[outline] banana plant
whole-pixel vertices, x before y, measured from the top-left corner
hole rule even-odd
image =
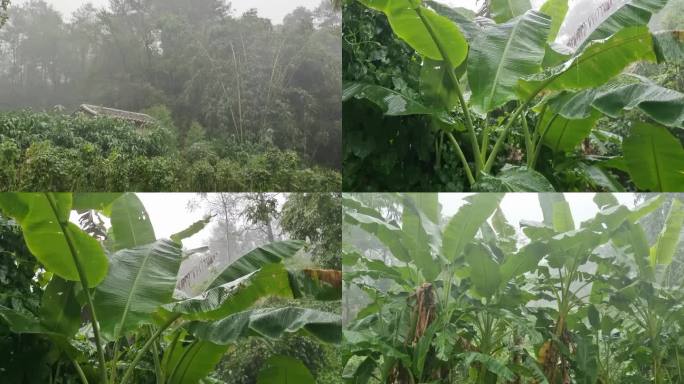
[[[545,245],[517,246],[516,232],[506,221],[499,207],[503,194],[479,194],[465,198],[466,202],[453,217],[443,224],[436,194],[409,194],[396,197],[402,204],[401,224],[384,218],[380,212],[351,197],[345,197],[345,220],[348,225],[362,229],[373,236],[392,253],[392,264],[388,265],[370,255],[349,248],[343,260],[349,271],[345,272],[345,281],[361,288],[372,300],[357,316],[344,332],[347,345],[346,366],[343,376],[351,382],[366,383],[373,376],[386,383],[452,382],[462,375],[456,367],[464,366],[473,382],[488,383],[499,376],[512,381],[516,376],[514,369],[542,376],[540,368],[530,359],[523,361],[522,356],[510,364],[496,359],[508,339],[519,338],[522,333],[537,332],[512,316],[526,303],[526,295],[509,283],[533,269],[546,253]]]
[[[16,220],[21,227],[28,248],[45,269],[54,275],[44,290],[41,312],[32,317],[0,306],[0,319],[7,323],[12,332],[39,334],[55,343],[72,362],[83,383],[131,383],[147,372],[142,363],[151,361],[157,383],[197,383],[208,375],[221,358],[239,339],[255,337],[274,340],[288,334],[308,335],[329,343],[337,343],[341,338],[341,319],[336,314],[292,306],[277,308],[254,307],[260,299],[272,296],[291,298],[307,297],[318,300],[339,300],[341,296],[341,275],[339,271],[307,269],[286,269],[282,262],[302,249],[306,243],[294,240],[275,242],[256,248],[225,268],[211,281],[207,290],[194,297],[185,297],[175,288],[179,285],[178,272],[184,257],[182,241],[202,229],[210,220],[202,220],[168,239],[157,239],[146,209],[135,194],[0,193],[0,211]],[[304,378],[302,383],[315,381],[300,362],[287,369],[288,357],[273,357],[264,367],[259,383],[275,383],[280,375]],[[96,212],[110,219],[111,227],[105,240],[98,239],[70,221],[70,215],[74,212]],[[96,362],[90,361],[84,343],[95,346]]]
[[[684,314],[683,295],[677,284],[673,285],[669,280],[669,271],[676,250],[680,242],[684,218],[684,205],[681,200],[673,197],[663,227],[653,241],[649,241],[641,225],[624,225],[612,238],[616,255],[622,256],[622,264],[629,260],[635,272],[632,278],[621,280],[612,280],[610,286],[599,287],[604,292],[598,293],[606,306],[623,314],[632,343],[630,350],[644,351],[649,358],[643,364],[650,368],[650,375],[654,383],[675,382],[682,379],[680,355],[681,345],[678,336],[682,329],[676,320]],[[674,367],[668,368],[665,363],[671,355]],[[632,359],[639,359],[633,355]]]
[[[651,16],[665,6],[669,0],[628,0],[596,28],[575,51],[555,42],[568,10],[568,0],[547,0],[539,10],[533,10],[529,0],[487,1],[488,17],[470,19],[459,11],[430,0],[357,0],[369,8],[384,13],[395,34],[413,49],[422,62],[419,91],[410,96],[374,84],[351,82],[344,84],[343,100],[364,99],[377,106],[385,116],[421,115],[431,120],[439,143],[447,141],[459,158],[471,191],[554,191],[552,170],[591,136],[601,140],[605,135],[593,131],[600,117],[617,117],[626,111],[638,111],[647,122],[635,122],[625,137],[620,139],[623,156],[608,159],[587,155],[580,159],[581,168],[597,189],[615,191],[624,189],[611,173],[617,170],[627,173],[638,188],[647,191],[677,191],[684,187],[684,147],[673,133],[684,127],[684,94],[659,86],[649,79],[625,73],[635,62],[681,62],[683,47],[680,31],[651,32],[647,26]],[[515,133],[521,139],[524,150],[524,162],[502,165],[500,154]]]

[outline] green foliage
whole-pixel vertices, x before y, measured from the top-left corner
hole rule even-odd
[[[684,94],[656,84],[649,78],[633,75],[637,63],[656,62],[677,67],[681,64],[681,31],[652,32],[648,25],[650,18],[667,4],[667,0],[625,2],[602,22],[581,30],[565,48],[556,41],[558,32],[569,11],[567,1],[550,0],[535,12],[528,0],[487,1],[476,21],[460,10],[432,1],[372,0],[345,1],[343,80],[345,189],[359,191],[396,190],[434,190],[487,191],[619,190],[678,191],[683,184],[672,176],[667,183],[656,183],[644,178],[652,170],[650,153],[634,150],[630,143],[643,141],[643,128],[604,131],[596,126],[603,116],[621,120],[629,127],[641,120],[653,121],[659,144],[667,145],[665,152],[679,154]],[[659,171],[671,175],[681,173],[681,163],[666,161]]]
[[[312,254],[314,262],[325,268],[341,269],[341,251],[342,233],[341,229],[342,223],[341,216],[342,196],[338,193],[323,194],[319,193],[307,193],[303,194],[291,194],[282,209],[280,223],[282,227],[291,237],[308,239],[310,245],[309,250]]]
[[[327,300],[334,309],[341,297],[341,275],[339,271],[311,269],[286,271],[281,260],[292,256],[305,246],[303,241],[290,241],[268,244],[255,250],[227,266],[215,281],[207,281],[212,288],[191,299],[177,290],[179,265],[188,257],[182,249],[182,238],[208,224],[208,219],[194,224],[172,240],[156,239],[147,211],[134,194],[76,194],[47,192],[42,194],[0,193],[0,211],[20,223],[23,237],[1,215],[0,255],[16,267],[28,261],[30,268],[13,278],[28,294],[21,299],[0,302],[0,342],[11,348],[9,361],[17,362],[17,366],[6,372],[12,380],[21,382],[27,374],[24,352],[33,352],[34,374],[65,379],[75,370],[81,382],[122,383],[138,382],[197,383],[208,376],[227,350],[237,343],[254,338],[276,342],[283,336],[294,333],[304,336],[313,336],[325,343],[338,343],[341,338],[341,317],[332,311],[306,308],[304,304]],[[85,231],[69,221],[74,207],[87,214],[108,217],[112,227],[106,233],[85,225]],[[255,307],[271,297],[301,298],[301,304],[275,303],[275,307]],[[17,338],[27,338],[28,342],[19,347],[16,343]],[[32,297],[40,298],[40,308],[30,301]],[[4,276],[0,283],[10,281]]]
[[[311,168],[294,152],[280,150],[271,145],[244,145],[231,141],[199,141],[180,150],[176,148],[174,134],[166,127],[162,125],[141,129],[121,121],[106,119],[90,119],[83,116],[72,117],[53,114],[24,112],[0,113],[0,190],[9,191],[167,191],[257,191],[261,190],[276,191],[324,191],[337,189],[341,182],[339,174],[334,171],[317,167]]]
[[[575,225],[573,207],[561,194],[538,194],[544,222],[521,221],[519,226],[508,224],[499,207],[500,197],[482,193],[448,205],[461,207],[452,218],[430,208],[438,202],[436,194],[378,196],[374,201],[359,195],[345,196],[345,262],[346,303],[365,303],[353,309],[345,333],[343,378],[349,383],[521,383],[667,383],[680,381],[683,326],[676,318],[682,316],[684,293],[681,278],[683,205],[678,196],[645,194],[633,208],[623,207],[613,195],[599,193],[594,199],[597,214]],[[422,260],[427,246],[439,271],[436,276]],[[404,213],[399,221],[389,217],[390,206],[398,205]],[[454,258],[449,252],[455,248],[464,256]],[[412,241],[423,231],[422,244]],[[414,225],[418,216],[422,225]]]

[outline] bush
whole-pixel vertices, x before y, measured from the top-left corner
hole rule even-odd
[[[339,190],[341,183],[339,173],[318,167],[310,168],[296,152],[281,150],[271,145],[202,139],[202,126],[194,125],[193,134],[187,140],[189,147],[178,148],[176,134],[165,118],[160,125],[141,128],[123,121],[104,118],[93,119],[83,116],[67,116],[45,113],[26,111],[0,113],[0,191],[142,191],[300,191],[322,191]],[[160,107],[153,110],[159,116],[166,116]]]

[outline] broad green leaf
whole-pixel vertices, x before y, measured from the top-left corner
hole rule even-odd
[[[469,41],[480,32],[480,27],[472,20],[476,17],[474,13],[471,9],[457,8],[452,8],[437,1],[425,0],[422,2],[428,6],[439,14],[449,19],[455,23],[468,41]]]
[[[540,9],[540,12],[547,15],[551,18],[551,24],[550,29],[547,40],[549,42],[553,42],[556,38],[562,24],[568,11],[568,0],[547,0]]]
[[[638,123],[633,126],[631,135],[623,141],[623,150],[627,167],[634,183],[642,190],[657,192],[671,192],[684,190],[684,149],[678,139],[671,135],[669,131],[664,127],[648,124]]]
[[[424,106],[420,102],[411,99],[395,91],[377,85],[351,82],[353,83],[345,83],[342,100],[343,102],[352,98],[368,100],[380,108],[384,115],[391,116],[416,115],[433,115],[434,109]]]
[[[474,39],[468,58],[468,79],[472,95],[470,99],[471,105],[479,112],[483,114],[495,109],[516,98],[515,88],[519,79],[540,72],[545,50],[545,44],[550,25],[550,21],[546,16],[534,11],[529,11],[522,16],[504,24],[496,25],[486,28]]]
[[[438,262],[433,256],[433,250],[438,251],[440,246],[439,229],[420,209],[411,197],[407,196],[402,212],[402,222],[401,239],[403,244],[410,256],[412,261],[416,265],[426,281],[432,281],[440,274],[441,270]],[[437,196],[435,193],[425,199],[432,199],[436,204]]]
[[[262,308],[237,313],[215,322],[201,322],[195,321],[188,324],[187,328],[189,332],[199,339],[222,345],[232,344],[244,338],[252,336],[274,339],[280,338],[287,334],[297,334],[301,333],[315,337],[324,342],[337,343],[341,341],[342,334],[341,329],[341,316],[316,310],[293,307],[285,307],[283,308]]]
[[[629,0],[616,11],[612,14],[604,21],[592,32],[587,41],[602,39],[606,38],[627,27],[642,26],[648,25],[652,16],[663,8],[667,4],[669,0]]]
[[[4,321],[12,332],[18,334],[50,334],[51,332],[41,324],[40,319],[30,315],[22,313],[10,308],[0,305],[0,320]]]
[[[208,288],[210,289],[231,282],[241,277],[258,270],[264,266],[275,263],[279,263],[285,259],[291,258],[305,246],[305,242],[297,240],[288,240],[270,243],[255,249],[242,256],[236,261],[226,267],[215,279]]]
[[[66,337],[71,337],[79,330],[81,323],[81,307],[76,298],[74,291],[74,282],[65,280],[55,275],[46,288],[41,301],[40,316],[42,325],[54,332],[62,334]]]
[[[218,345],[205,341],[195,341],[188,343],[177,341],[171,345],[171,349],[165,350],[164,364],[162,367],[167,375],[166,384],[194,384],[198,383],[212,372],[225,354],[228,348],[224,345]]]
[[[667,265],[671,263],[678,248],[684,220],[684,206],[680,200],[676,198],[673,199],[671,207],[662,230],[659,234],[654,245],[650,249],[649,256],[650,262],[652,266],[658,265]]]
[[[429,9],[422,6],[420,1],[410,0],[360,0],[365,6],[384,12],[394,32],[422,56],[435,60],[446,60],[455,68],[461,64],[466,58],[468,53],[468,45],[463,35],[455,23]],[[446,59],[440,51],[440,47],[445,51]]]
[[[402,242],[402,229],[392,223],[388,223],[381,219],[375,217],[353,212],[345,214],[345,221],[349,222],[354,225],[358,225],[359,227],[375,237],[392,252],[393,256],[399,260],[406,262],[412,261],[412,259],[407,249]]]
[[[589,117],[582,119],[568,119],[559,114],[545,114],[541,126],[545,128],[543,144],[555,152],[570,152],[576,148],[584,139],[588,137],[602,115],[596,111],[592,110]]]
[[[570,207],[568,201],[558,201],[553,204],[553,227],[555,231],[560,233],[574,230],[575,226]]]
[[[413,202],[418,209],[432,222],[437,224],[440,222],[441,214],[441,207],[439,202],[437,193],[407,193],[407,195]]]
[[[105,210],[117,199],[123,195],[122,193],[75,193],[73,196],[73,204],[72,209],[80,212],[90,210],[96,210],[101,211]]]
[[[473,241],[480,227],[494,212],[500,204],[503,194],[490,193],[492,194],[477,194],[473,196],[469,196],[465,198],[466,203],[449,221],[443,232],[442,254],[450,263],[462,256],[466,245]]]
[[[486,192],[554,192],[555,190],[552,184],[542,175],[536,171],[523,166],[513,166],[506,164],[498,174],[494,176],[483,173],[477,183],[472,187],[473,191]]]
[[[615,246],[624,250],[633,256],[633,257],[641,275],[648,278],[653,277],[653,271],[649,263],[649,248],[645,233],[642,226],[630,222],[624,222],[621,226],[618,231],[615,232],[612,238],[612,241]]]
[[[541,242],[533,242],[519,250],[517,253],[511,254],[505,259],[500,268],[501,280],[501,284],[505,284],[512,278],[527,272],[535,270],[541,260],[548,252],[547,246]]]
[[[593,106],[605,114],[612,117],[618,117],[622,110],[631,110],[637,108],[657,122],[666,126],[684,128],[684,94],[679,92],[662,87],[652,83],[637,83],[608,88],[600,90],[593,102]]]
[[[171,240],[177,243],[181,243],[183,240],[192,236],[203,230],[211,221],[213,217],[212,216],[208,216],[194,223],[184,230],[180,232],[174,234],[170,236]]]
[[[486,298],[491,297],[497,290],[502,281],[499,265],[494,261],[491,253],[484,245],[478,244],[474,244],[467,247],[465,253],[465,260],[471,266],[470,276],[476,293]]]
[[[301,361],[287,356],[273,355],[265,362],[258,375],[256,384],[315,384],[316,382],[312,374]]]
[[[564,202],[567,203],[563,194],[557,193],[539,193],[538,196],[540,206],[542,211],[543,219],[543,223],[547,226],[553,228],[554,226],[554,207],[556,203],[560,203]]]
[[[156,240],[154,230],[144,205],[134,193],[127,193],[114,201],[111,208],[111,219],[112,231],[114,238],[114,250],[117,251],[123,249],[136,247],[152,243]]]
[[[530,0],[491,0],[489,3],[489,9],[491,17],[494,20],[499,24],[504,23],[514,18],[523,14],[532,8],[531,5]]]
[[[654,34],[654,46],[657,59],[659,63],[665,63],[663,62],[679,65],[684,64],[684,31],[680,30],[674,30],[672,31],[667,31],[659,32]]]
[[[293,298],[293,293],[290,284],[288,272],[281,263],[267,264],[259,270],[239,278],[233,281],[208,290],[195,297],[167,304],[162,307],[170,312],[183,314],[186,319],[199,320],[217,320],[234,313],[246,310],[259,300],[266,297],[275,296]]]
[[[591,326],[596,329],[600,329],[600,315],[598,311],[594,305],[590,305],[588,308],[588,319],[590,323]]]
[[[75,259],[81,264],[89,287],[97,286],[107,276],[108,262],[100,243],[68,220],[72,202],[71,194],[8,193],[0,194],[0,208],[8,215],[14,218],[21,226],[25,241],[30,251],[45,267],[49,271],[69,281],[80,281]]]
[[[152,322],[151,314],[157,311],[159,307],[170,302],[176,285],[177,276],[182,257],[182,252],[178,245],[170,241],[160,240],[153,243],[130,249],[125,249],[118,251],[111,256],[111,265],[110,272],[104,282],[95,291],[95,308],[103,334],[114,339],[119,337],[143,324],[147,324]]]
[[[647,27],[630,27],[622,30],[604,40],[597,41],[590,44],[578,55],[560,66],[551,68],[541,73],[519,81],[518,93],[522,99],[530,99],[542,91],[580,90],[600,86],[619,74],[629,65],[638,61],[655,61],[651,34]]]
[[[420,86],[421,97],[429,104],[441,106],[447,110],[452,110],[458,105],[459,101],[458,94],[451,81],[447,71],[452,70],[442,61],[437,61],[429,59],[424,59],[421,67]]]
[[[598,91],[595,88],[577,92],[569,92],[565,91],[560,93],[552,98],[547,102],[548,110],[567,119],[574,120],[584,119],[589,117],[593,114],[592,105]]]
[[[611,193],[597,193],[593,199],[594,203],[601,209],[608,207],[615,206],[619,205],[619,203],[615,196]]]

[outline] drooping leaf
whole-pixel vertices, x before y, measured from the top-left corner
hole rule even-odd
[[[301,361],[288,356],[273,355],[265,362],[258,375],[256,384],[291,384],[295,383],[308,384],[315,384],[316,382],[313,376],[306,366]]]
[[[0,320],[4,321],[12,332],[18,334],[50,334],[50,331],[41,324],[40,320],[36,317],[21,313],[13,309],[0,305]]]
[[[410,99],[403,95],[395,91],[377,85],[351,82],[353,83],[345,83],[342,100],[343,102],[352,98],[361,99],[366,99],[379,107],[384,115],[389,116],[418,115],[433,115],[434,109],[425,106],[415,100]]]
[[[497,290],[501,282],[501,274],[499,265],[493,259],[491,252],[484,245],[478,244],[474,244],[467,247],[465,253],[465,259],[471,268],[470,275],[475,291],[480,295],[486,298],[491,297]]]
[[[131,248],[152,243],[156,240],[154,230],[146,210],[139,198],[133,193],[127,193],[114,201],[111,208],[111,222],[114,239],[114,243],[113,247],[115,251],[127,248]]]
[[[198,383],[212,372],[223,356],[228,348],[226,345],[218,345],[205,341],[195,341],[188,343],[178,342],[172,344],[172,349],[165,351],[163,370],[167,373],[166,383],[171,384],[194,384]]]
[[[589,117],[582,119],[568,119],[558,114],[545,114],[541,124],[545,128],[543,144],[555,152],[569,152],[575,149],[584,139],[588,137],[602,115],[596,111],[592,110]]]
[[[644,26],[648,25],[651,17],[663,8],[669,0],[629,0],[617,10],[613,13],[592,32],[586,41],[598,40],[606,38],[627,27]]]
[[[614,245],[632,255],[641,275],[647,277],[651,277],[653,273],[653,269],[650,266],[648,258],[649,258],[649,248],[645,232],[641,226],[630,222],[626,222],[613,234],[612,241]]]
[[[532,8],[531,5],[530,0],[493,0],[489,3],[491,18],[494,19],[498,24],[504,23],[514,18],[523,14]]]
[[[236,313],[216,322],[204,322],[194,321],[187,325],[187,330],[197,338],[221,345],[231,344],[243,338],[251,336],[263,337],[271,339],[277,339],[287,334],[302,333],[313,336],[324,342],[337,343],[341,341],[342,334],[341,329],[341,316],[334,314],[315,310],[293,307],[283,308],[263,308]]]
[[[678,139],[671,135],[666,128],[652,124],[638,123],[633,126],[631,135],[623,141],[623,150],[626,163],[629,173],[637,187],[643,190],[657,192],[670,192],[684,190],[684,149]]]
[[[474,191],[485,192],[554,192],[555,190],[552,184],[542,175],[536,171],[523,166],[522,167],[507,165],[495,176],[482,174],[479,180],[472,188]]]
[[[195,297],[164,305],[163,308],[171,312],[183,314],[185,319],[217,320],[231,314],[245,310],[262,298],[274,296],[293,298],[293,294],[290,284],[288,273],[281,263],[267,264],[259,270],[239,278],[231,282],[210,289]]]
[[[66,337],[71,337],[79,330],[81,323],[81,307],[76,298],[74,291],[74,282],[65,280],[55,275],[46,288],[41,301],[40,315],[41,323],[45,328],[57,333],[63,334]]]
[[[466,245],[473,241],[478,230],[483,223],[495,212],[504,194],[493,194],[479,194],[465,198],[466,205],[462,206],[459,210],[449,221],[443,233],[442,254],[448,261],[452,262],[462,256]]]
[[[516,99],[515,89],[519,79],[540,72],[545,50],[545,44],[551,21],[545,15],[532,11],[528,11],[521,17],[506,23],[485,28],[474,40],[468,58],[468,79],[472,94],[470,102],[475,109],[481,113],[486,113],[501,106],[507,102]]]
[[[676,198],[673,199],[671,207],[662,230],[659,234],[654,245],[650,248],[649,259],[652,266],[658,265],[667,265],[671,263],[674,255],[678,248],[683,225],[684,225],[684,206],[680,200]]]
[[[360,0],[364,5],[385,13],[394,32],[422,56],[439,61],[444,60],[449,61],[454,68],[460,65],[466,58],[468,51],[468,45],[463,35],[455,23],[429,9],[422,6],[420,1],[408,0]],[[440,47],[445,51],[446,57],[445,59],[440,51]]]
[[[666,126],[684,128],[684,94],[673,90],[662,87],[652,83],[637,83],[603,89],[601,89],[593,102],[593,106],[602,112],[612,117],[618,117],[622,110],[631,110],[637,108],[657,122]]]
[[[173,294],[182,257],[182,252],[178,245],[170,241],[160,240],[153,243],[134,248],[121,250],[111,255],[111,269],[103,283],[96,288],[94,304],[103,335],[116,338],[144,324],[152,323],[151,314],[157,311],[159,307],[170,302]]]
[[[274,263],[279,263],[285,259],[291,258],[305,246],[305,242],[297,240],[288,240],[286,241],[279,241],[271,243],[258,247],[239,258],[239,259],[226,267],[215,279],[210,285],[209,289],[231,282],[241,277],[258,270],[264,266]]]
[[[541,91],[580,90],[599,86],[604,84],[619,74],[629,65],[638,61],[655,61],[651,34],[647,27],[630,27],[622,30],[604,40],[595,41],[587,46],[580,54],[563,64],[549,69],[541,73],[519,81],[518,93],[520,97],[526,100],[536,95]]]
[[[77,226],[68,221],[72,203],[72,194],[8,193],[0,194],[0,208],[8,215],[14,218],[21,226],[25,241],[32,254],[45,266],[47,270],[69,281],[81,281],[75,262],[75,257],[82,266],[89,287],[97,286],[106,277],[108,266],[108,261],[100,244]]]

